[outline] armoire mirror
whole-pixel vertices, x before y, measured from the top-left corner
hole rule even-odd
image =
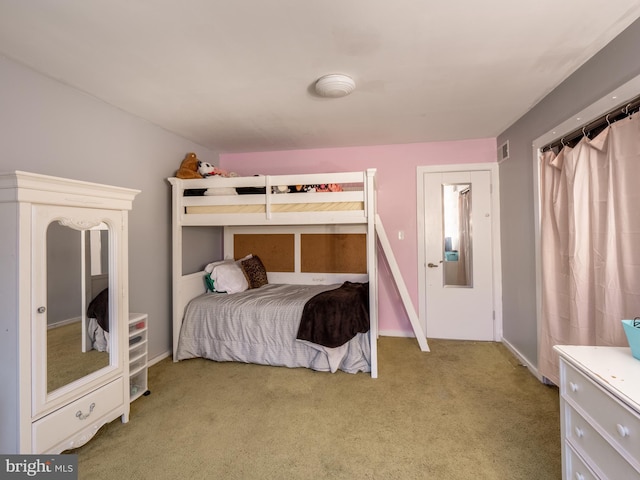
[[[444,236],[443,241],[444,286],[453,287],[473,287],[473,281],[472,263],[473,245],[471,227],[471,184],[466,183],[462,184],[446,184],[442,185],[443,225]]]
[[[105,340],[110,333],[96,329],[96,322],[87,318],[87,308],[92,300],[109,285],[109,231],[104,223],[82,230],[54,221],[48,225],[46,242],[47,256],[47,277],[46,281],[47,301],[47,392],[50,393],[64,386],[110,365],[110,355],[106,348],[100,348],[99,335]]]

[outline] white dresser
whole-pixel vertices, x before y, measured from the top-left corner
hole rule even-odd
[[[627,480],[640,479],[640,361],[632,357],[629,348],[617,347],[574,346],[556,346],[555,350],[560,354],[560,412],[562,443],[563,480],[579,480],[596,479]]]

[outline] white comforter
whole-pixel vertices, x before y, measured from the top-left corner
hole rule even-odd
[[[339,369],[349,373],[370,372],[370,356],[369,333],[359,334],[349,342],[339,348],[329,348],[296,339],[302,311],[307,300],[324,291],[336,288],[340,285],[285,285],[269,284],[262,287],[235,294],[213,293],[204,294],[189,302],[181,329],[177,352],[177,360],[200,357],[218,361],[234,361],[292,367],[304,367],[316,370],[334,372]]]

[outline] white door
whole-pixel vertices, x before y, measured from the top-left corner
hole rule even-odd
[[[494,294],[492,232],[491,172],[484,170],[425,173],[423,178],[425,207],[424,236],[425,240],[426,336],[432,338],[494,341],[494,311],[493,302]]]

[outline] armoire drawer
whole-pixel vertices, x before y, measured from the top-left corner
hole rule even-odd
[[[595,423],[605,431],[607,435],[618,450],[622,450],[631,458],[636,467],[640,469],[640,416],[625,406],[616,398],[608,394],[572,366],[563,362],[563,367],[566,372],[564,386],[564,394],[565,398],[571,399],[579,408],[588,414]]]
[[[566,440],[585,460],[588,464],[596,466],[606,478],[613,479],[640,480],[640,472],[627,462],[623,456],[604,438],[579,414],[569,404],[563,403]]]
[[[61,440],[70,439],[64,449],[79,447],[91,438],[102,425],[111,419],[105,420],[104,416],[113,410],[122,407],[122,401],[124,393],[124,380],[120,378],[57,410],[33,423],[32,428],[33,435],[32,439],[34,452],[46,452],[61,442]]]

